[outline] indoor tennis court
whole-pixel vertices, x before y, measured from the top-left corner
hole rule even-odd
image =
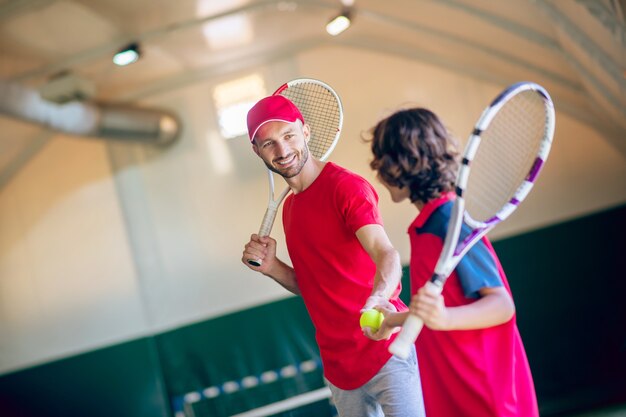
[[[409,304],[410,244],[406,229],[416,214],[412,207],[394,204],[370,167],[372,155],[367,136],[377,122],[403,107],[426,107],[439,114],[462,146],[485,106],[507,86],[522,81],[536,82],[548,91],[554,103],[556,124],[551,152],[532,191],[514,214],[489,234],[514,293],[517,325],[525,346],[542,417],[626,417],[626,263],[622,243],[626,229],[626,3],[622,0],[177,0],[0,0],[0,417],[329,417],[338,415],[327,384],[314,327],[302,299],[241,263],[243,247],[258,230],[268,203],[267,169],[251,148],[245,117],[252,105],[291,79],[310,78],[329,83],[341,99],[344,114],[341,136],[328,160],[366,178],[377,192],[384,227],[402,262],[402,300]],[[280,211],[271,233],[280,259],[290,260]]]

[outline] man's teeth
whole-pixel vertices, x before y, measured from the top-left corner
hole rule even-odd
[[[293,156],[287,160],[280,162],[277,163],[280,165],[285,165],[289,163],[293,160],[295,156]]]

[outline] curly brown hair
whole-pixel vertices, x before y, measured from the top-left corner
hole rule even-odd
[[[371,147],[374,157],[370,164],[370,168],[377,171],[379,178],[388,184],[400,188],[409,187],[411,202],[421,201],[425,203],[439,196],[443,193],[453,190],[458,164],[457,158],[458,154],[456,142],[435,114],[425,108],[412,108],[397,112],[379,122],[371,131]]]

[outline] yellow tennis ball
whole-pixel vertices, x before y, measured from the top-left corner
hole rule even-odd
[[[378,330],[382,324],[384,317],[382,313],[377,310],[373,309],[365,310],[361,315],[360,320],[360,324],[361,328],[369,327],[374,332]]]

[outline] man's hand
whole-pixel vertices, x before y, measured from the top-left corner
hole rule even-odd
[[[397,332],[401,329],[394,324],[398,320],[394,320],[398,314],[395,308],[392,304],[387,301],[391,308],[383,307],[379,305],[374,308],[379,311],[383,314],[384,318],[383,322],[378,330],[374,332],[371,328],[367,327],[363,328],[363,332],[365,336],[371,339],[376,341],[389,339],[392,334]]]
[[[376,295],[370,295],[363,306],[360,311],[361,313],[369,309],[375,308],[379,310],[381,309],[375,307],[379,307],[383,309],[393,311],[397,311],[394,305],[390,303],[388,299],[382,296]]]
[[[242,262],[251,269],[262,273],[268,275],[276,260],[276,240],[268,236],[263,237],[256,234],[250,236],[250,241],[245,246],[242,258]],[[249,263],[248,260],[252,260],[259,261],[260,266],[255,266]]]
[[[374,332],[371,328],[367,327],[363,329],[364,336],[376,341],[389,339],[389,337],[399,329],[394,326],[390,325],[389,317],[397,312],[396,307],[384,297],[374,295],[369,297],[366,302],[361,311],[362,312],[369,309],[375,309],[379,311],[383,314],[384,318],[380,328]]]

